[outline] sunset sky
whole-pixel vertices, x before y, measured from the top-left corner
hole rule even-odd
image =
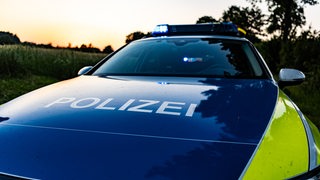
[[[250,6],[246,0],[165,0],[158,1],[148,0],[0,0],[0,31],[8,31],[18,36],[21,41],[26,41],[45,44],[52,43],[53,45],[66,46],[70,43],[74,46],[92,43],[92,45],[101,49],[108,45],[112,45],[115,50],[124,44],[126,35],[136,31],[149,32],[158,24],[174,24],[195,23],[200,16],[208,15],[218,19],[222,16],[222,12],[232,5],[244,6]],[[307,18],[307,25],[311,24],[314,29],[320,30],[320,5],[310,7],[308,5],[305,10],[305,14]]]

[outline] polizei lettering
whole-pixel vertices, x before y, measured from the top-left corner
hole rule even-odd
[[[91,97],[79,99],[72,97],[63,97],[56,100],[44,106],[46,108],[50,108],[58,106],[68,106],[74,109],[79,109],[92,108],[98,110],[121,111],[125,111],[145,113],[151,113],[171,115],[177,116],[181,116],[192,117],[195,111],[197,104],[192,103],[188,104],[184,102],[163,101],[151,100],[144,100],[142,99],[138,100],[134,99],[130,99],[122,103],[112,98],[102,99],[94,97]]]

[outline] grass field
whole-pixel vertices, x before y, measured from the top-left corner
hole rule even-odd
[[[2,45],[0,48],[0,75],[17,77],[17,76],[33,74],[31,75],[40,75],[52,77],[56,78],[60,80],[65,79],[76,76],[78,70],[82,67],[88,65],[93,65],[106,56],[106,54],[96,53],[87,53],[75,51],[64,49],[48,49],[32,47],[25,46],[19,45]]]
[[[78,70],[83,67],[89,65],[94,65],[103,58],[106,54],[85,53],[81,52],[62,49],[47,49],[23,46],[21,45],[0,45],[0,105],[18,96],[30,91],[38,88],[64,79],[68,79],[76,76]],[[305,114],[308,117],[320,128],[320,90],[310,86],[312,83],[307,75],[307,81],[300,86],[288,87],[285,91],[294,101]]]
[[[1,104],[14,98],[38,88],[39,88],[52,83],[57,82],[57,79],[56,79],[49,77],[44,76],[28,75],[29,76],[18,77],[20,78],[14,77],[0,78],[0,90],[1,88],[0,97],[0,104]]]
[[[100,61],[107,54],[95,53],[87,53],[63,49],[48,49],[18,45],[0,45],[0,104],[8,101],[18,96],[35,89],[58,81],[71,78],[76,76],[79,69],[88,65],[93,65]]]

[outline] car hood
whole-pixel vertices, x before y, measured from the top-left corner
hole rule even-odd
[[[256,79],[252,80],[208,78],[138,77],[124,77],[116,76],[110,77],[83,76],[45,87],[22,96],[10,102],[0,106],[0,141],[1,145],[0,154],[0,172],[27,177],[43,179],[75,179],[79,178],[104,179],[209,179],[215,178],[235,179],[240,176],[264,133],[272,115],[276,103],[278,90],[273,81]]]

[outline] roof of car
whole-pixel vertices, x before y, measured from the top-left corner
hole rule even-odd
[[[249,40],[243,37],[230,36],[222,35],[174,35],[172,36],[165,36],[149,37],[141,39],[139,40],[144,40],[161,39],[182,39],[199,38],[203,39],[210,38],[216,39],[233,40],[245,41],[249,42]]]

